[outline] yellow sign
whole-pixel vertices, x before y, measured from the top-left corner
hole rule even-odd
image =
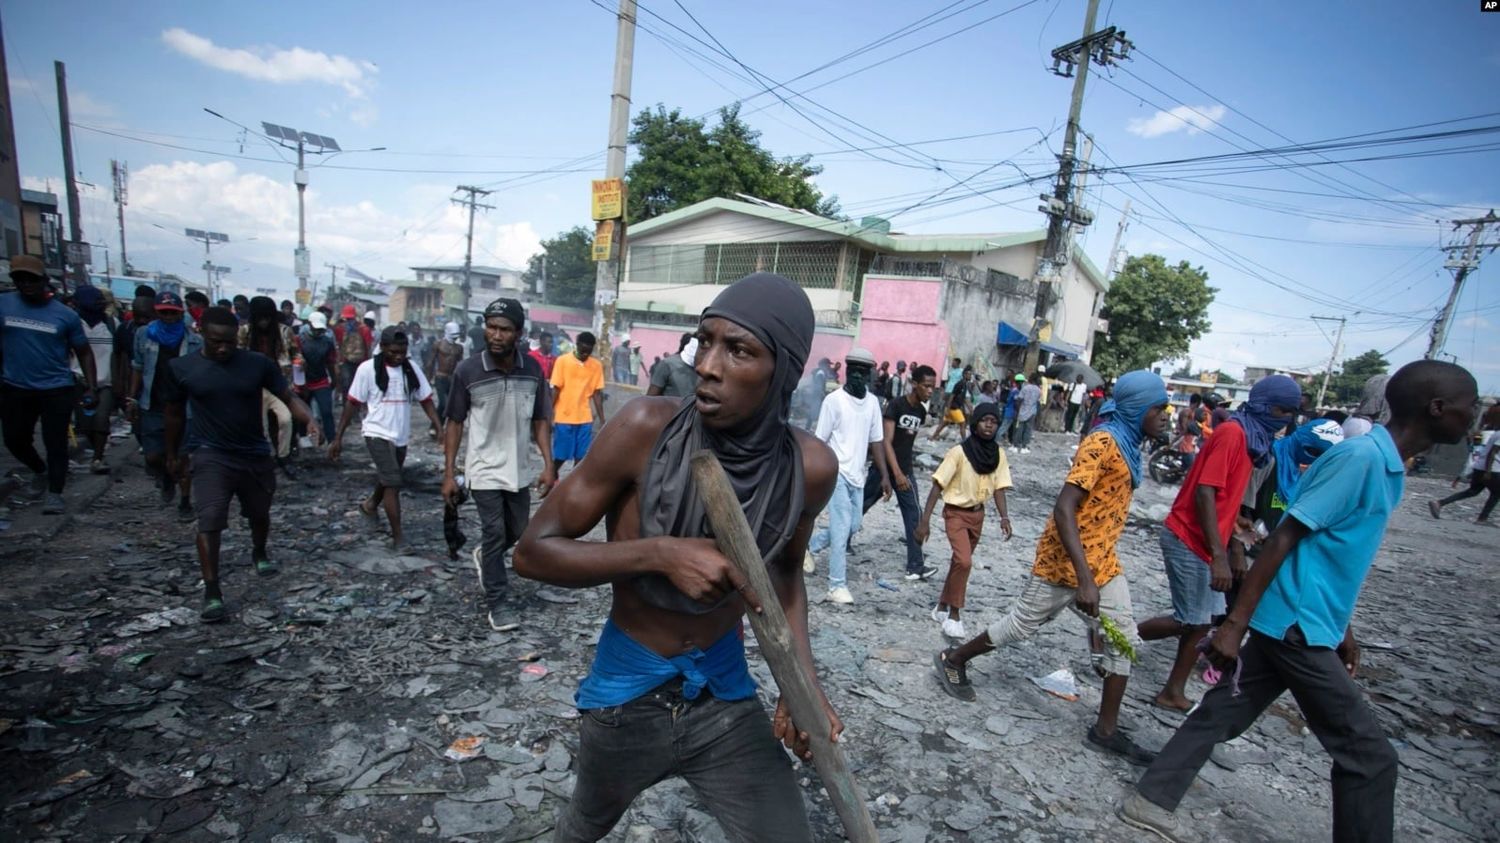
[[[623,218],[625,205],[625,186],[622,178],[592,180],[592,218],[596,220],[610,220]]]
[[[616,243],[615,234],[618,223],[612,220],[605,220],[597,223],[595,236],[593,241],[592,258],[595,262],[612,260],[615,255],[615,249]]]
[[[302,305],[306,305],[310,303],[312,297],[310,288],[298,288],[295,292],[294,297],[297,304]]]

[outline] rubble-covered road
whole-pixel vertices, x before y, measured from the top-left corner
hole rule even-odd
[[[492,633],[483,622],[469,551],[479,536],[472,506],[462,516],[471,545],[449,562],[441,532],[440,457],[431,440],[414,441],[404,499],[408,531],[423,555],[394,557],[355,506],[372,474],[353,436],[341,465],[302,457],[299,479],[279,481],[271,544],[282,574],[262,580],[248,566],[248,536],[237,519],[225,536],[224,586],[232,619],[216,627],[198,624],[199,585],[192,531],[147,483],[138,457],[116,442],[114,477],[89,492],[70,490],[71,515],[45,521],[33,507],[0,514],[13,523],[0,540],[0,839],[328,841],[442,839],[545,840],[572,786],[577,733],[572,697],[608,608],[607,589],[566,592],[523,581],[525,624],[517,633]],[[1141,840],[1112,814],[1138,770],[1082,746],[1100,688],[1088,666],[1082,624],[1066,613],[1027,644],[978,660],[970,669],[980,701],[967,705],[944,696],[931,674],[931,655],[943,642],[928,613],[942,582],[906,583],[895,501],[871,510],[851,558],[852,607],[815,602],[811,623],[822,682],[846,723],[845,747],[886,841]],[[1500,616],[1499,530],[1472,524],[1473,507],[1451,506],[1441,522],[1426,515],[1426,500],[1448,488],[1444,480],[1414,477],[1361,601],[1355,627],[1365,648],[1362,684],[1402,758],[1396,836],[1409,840],[1496,839],[1500,834]],[[1205,840],[1326,840],[1329,826],[1328,761],[1285,696],[1246,736],[1220,748],[1181,808]],[[1070,457],[1071,436],[1039,435],[1032,454],[1012,455],[1014,540],[1005,543],[990,512],[964,615],[971,634],[1005,610],[1023,583],[1035,544]],[[644,794],[609,839],[619,841],[722,840],[704,805],[679,781]],[[1169,602],[1153,529],[1174,491],[1146,482],[1121,551],[1140,617],[1166,610]],[[1148,705],[1171,661],[1170,645],[1144,645],[1123,718],[1141,743],[1158,748],[1181,718]],[[818,840],[840,839],[838,822],[811,768],[798,770]],[[1053,697],[1028,680],[1065,668],[1078,677],[1078,701]],[[946,543],[939,529],[928,545],[928,558],[946,569]],[[768,670],[751,654],[767,706],[775,700]],[[827,568],[821,563],[808,591],[820,601]]]

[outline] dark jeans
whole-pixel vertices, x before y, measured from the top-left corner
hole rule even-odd
[[[1076,433],[1075,427],[1081,410],[1081,404],[1074,404],[1070,403],[1065,414],[1065,431],[1069,433]]]
[[[908,478],[909,490],[905,492],[893,488],[893,492],[901,512],[905,532],[906,550],[906,573],[921,573],[925,566],[925,558],[921,546],[915,541],[914,534],[920,514],[919,499],[919,489],[913,472],[904,472]],[[878,470],[872,465],[864,487],[863,510],[866,514],[881,499],[880,479]]]
[[[1482,471],[1476,470],[1471,473],[1469,488],[1440,500],[1440,505],[1444,506],[1465,499],[1479,495],[1481,492],[1488,491],[1489,495],[1478,516],[1479,520],[1487,520],[1500,499],[1500,473],[1493,473],[1489,482],[1484,481]]]
[[[692,702],[681,697],[681,679],[671,681],[625,705],[582,712],[576,783],[572,798],[558,822],[553,840],[563,843],[598,840],[608,834],[640,792],[673,775],[685,779],[731,841],[793,843],[812,840],[805,809],[787,756],[771,732],[770,722],[756,697],[731,703],[715,699],[706,689]]]
[[[490,607],[497,606],[508,592],[508,583],[504,560],[504,554],[517,543],[529,521],[530,505],[530,489],[514,491],[471,489],[480,520],[482,532],[479,573],[485,599]]]
[[[338,390],[340,395],[346,398],[359,364],[350,362],[340,362],[338,372]]]
[[[336,430],[332,406],[333,402],[333,387],[329,386],[317,389],[309,390],[308,395],[309,402],[315,414],[324,440],[330,442]]]
[[[68,472],[68,429],[75,401],[76,389],[71,386],[48,390],[29,390],[6,385],[0,391],[0,420],[3,424],[3,440],[9,452],[33,472],[47,474],[48,492],[62,493]],[[36,450],[34,443],[37,420],[41,421],[43,442],[46,453],[45,462]]]
[[[451,376],[435,376],[431,384],[436,397],[436,414],[440,420],[445,420],[445,413],[448,395],[452,380]]]
[[[1024,421],[1018,420],[1015,425],[1013,436],[1014,444],[1020,448],[1028,448],[1031,442],[1033,429],[1037,417],[1033,416],[1032,418]]]
[[[1373,843],[1393,840],[1393,819],[1398,757],[1335,650],[1307,645],[1299,628],[1293,627],[1282,642],[1253,631],[1241,651],[1240,697],[1231,696],[1231,670],[1204,696],[1201,703],[1179,728],[1137,784],[1137,791],[1145,798],[1166,810],[1175,810],[1215,745],[1241,735],[1282,692],[1290,689],[1312,731],[1332,758],[1333,840]]]

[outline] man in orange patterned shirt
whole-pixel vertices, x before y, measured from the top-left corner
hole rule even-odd
[[[1136,765],[1148,765],[1155,754],[1140,747],[1117,728],[1119,711],[1130,671],[1132,654],[1097,635],[1102,613],[1134,648],[1136,635],[1128,584],[1115,549],[1126,524],[1132,494],[1142,477],[1141,450],[1143,442],[1152,441],[1165,429],[1167,396],[1161,377],[1144,370],[1125,374],[1115,383],[1113,399],[1102,406],[1098,416],[1107,419],[1082,441],[1037,548],[1033,570],[1014,608],[987,630],[958,648],[940,651],[934,658],[938,676],[945,690],[960,700],[973,701],[976,695],[966,673],[967,662],[978,655],[1026,638],[1070,606],[1088,622],[1096,648],[1093,664],[1104,680],[1099,713],[1087,736],[1086,747],[1119,755]]]

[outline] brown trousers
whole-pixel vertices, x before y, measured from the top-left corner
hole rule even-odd
[[[945,505],[943,512],[945,532],[952,550],[951,562],[939,601],[940,605],[961,609],[964,607],[968,581],[972,566],[972,555],[981,535],[985,517],[984,506],[970,510]]]

